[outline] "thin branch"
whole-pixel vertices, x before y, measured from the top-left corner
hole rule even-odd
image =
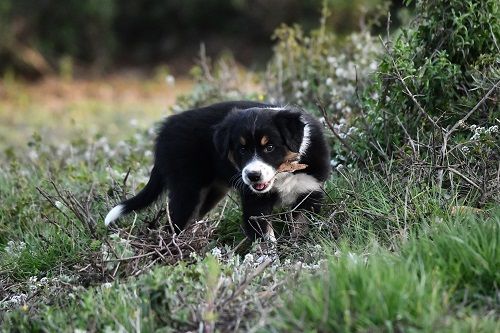
[[[463,118],[456,122],[452,128],[444,135],[447,139],[451,134],[457,130],[459,126],[465,122],[479,107],[484,103],[495,90],[498,86],[500,84],[500,80],[498,80],[483,97]]]
[[[483,193],[483,191],[479,185],[478,185],[469,178],[461,173],[457,170],[453,168],[449,167],[448,167],[445,169],[459,176],[463,179],[468,183],[475,187],[482,193]]]
[[[329,120],[328,121],[328,116],[324,107],[321,102],[318,99],[316,104],[317,106],[321,111],[323,115],[326,124],[330,130],[334,135],[341,143],[343,145],[352,153],[362,162],[364,163],[364,159],[358,154],[356,152],[348,142],[342,138],[340,136],[335,130],[333,126]]]

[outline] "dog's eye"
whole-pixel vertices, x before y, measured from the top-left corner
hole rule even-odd
[[[268,145],[264,148],[265,153],[266,152],[267,153],[272,152],[275,148],[275,146],[271,144],[270,144]]]
[[[246,147],[243,146],[239,148],[239,153],[242,155],[246,153]]]

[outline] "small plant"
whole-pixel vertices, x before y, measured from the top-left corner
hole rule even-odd
[[[227,54],[219,58],[217,61],[213,62],[206,54],[204,44],[200,48],[200,53],[197,65],[192,68],[190,73],[196,83],[192,92],[178,98],[175,105],[172,107],[172,111],[179,112],[192,108],[199,107],[226,100],[238,100],[245,99],[262,100],[263,96],[254,92],[253,82],[255,79],[252,73],[246,72],[239,68],[231,55]]]
[[[35,134],[25,150],[7,149],[0,162],[0,331],[178,331],[361,332],[499,331],[498,308],[500,224],[498,171],[499,150],[498,67],[498,6],[495,1],[442,1],[418,0],[416,21],[382,42],[365,32],[342,36],[329,32],[326,9],[320,28],[308,33],[299,26],[281,26],[274,35],[277,41],[274,56],[260,82],[240,70],[230,56],[212,64],[201,49],[200,62],[191,72],[198,83],[193,93],[180,98],[173,112],[220,100],[246,98],[283,103],[296,103],[319,116],[332,136],[332,176],[324,187],[326,199],[321,213],[304,216],[310,227],[307,238],[291,244],[281,237],[286,227],[281,213],[269,215],[278,239],[279,259],[259,255],[241,239],[239,203],[230,196],[209,216],[177,235],[170,230],[165,206],[161,203],[139,216],[127,216],[109,230],[101,224],[106,210],[128,194],[138,192],[148,179],[155,129],[136,132],[126,140],[115,143],[108,136],[76,134],[74,142],[49,146],[42,134]],[[157,78],[174,84],[165,69],[159,68]],[[11,83],[13,93],[18,84]]]
[[[324,7],[320,27],[307,34],[297,25],[291,27],[284,25],[277,29],[273,37],[277,41],[274,51],[274,56],[268,67],[264,82],[267,94],[267,99],[273,103],[284,104],[288,103],[301,105],[311,112],[323,117],[317,106],[319,100],[330,113],[339,123],[345,124],[354,114],[359,114],[359,105],[356,95],[357,89],[362,89],[370,80],[370,74],[377,70],[378,58],[382,51],[380,44],[376,38],[372,37],[368,31],[353,33],[347,36],[340,36],[329,30],[326,22],[330,14],[327,7]]]

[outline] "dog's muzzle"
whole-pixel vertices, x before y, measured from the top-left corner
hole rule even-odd
[[[242,169],[242,178],[245,184],[247,184],[251,189],[253,191],[257,193],[263,193],[267,192],[271,189],[274,182],[274,176],[276,172],[274,168],[258,159],[254,159]]]

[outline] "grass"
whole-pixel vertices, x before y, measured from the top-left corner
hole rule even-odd
[[[62,145],[42,135],[34,135],[26,147],[6,150],[0,161],[0,307],[0,331],[152,331],[180,331],[343,332],[495,332],[500,329],[498,311],[499,306],[500,208],[497,202],[490,202],[481,209],[468,208],[468,199],[476,194],[436,188],[431,180],[392,164],[362,169],[346,167],[333,173],[325,188],[327,196],[322,214],[309,216],[310,236],[296,245],[280,239],[280,261],[267,262],[258,256],[250,244],[242,244],[239,203],[234,195],[227,199],[206,219],[175,237],[169,232],[162,202],[139,214],[122,218],[117,227],[105,229],[102,222],[107,210],[123,198],[138,191],[146,183],[152,159],[151,154],[154,130],[134,130],[133,135],[118,143],[101,131],[91,135],[84,131],[75,133]],[[275,218],[276,228],[283,228],[283,222]]]
[[[6,201],[0,208],[0,267],[2,283],[7,287],[2,293],[2,330],[51,331],[97,330],[150,331],[183,331],[204,328],[211,330],[249,330],[294,332],[365,331],[451,331],[476,331],[493,332],[498,330],[498,309],[500,213],[497,205],[476,214],[463,216],[452,213],[452,208],[464,203],[422,183],[402,178],[395,172],[380,174],[351,169],[335,172],[326,187],[328,198],[322,214],[310,217],[311,238],[294,247],[283,240],[280,261],[262,265],[248,247],[235,248],[240,242],[238,202],[228,198],[209,219],[216,229],[201,229],[202,234],[187,246],[197,250],[192,254],[161,259],[169,253],[130,260],[120,260],[145,253],[139,245],[151,247],[155,244],[149,230],[151,221],[156,219],[161,206],[122,220],[118,230],[107,230],[102,227],[102,217],[124,192],[136,192],[142,185],[150,158],[143,153],[151,143],[151,133],[142,132],[129,141],[130,149],[121,150],[119,146],[90,145],[84,140],[76,141],[71,150],[76,158],[71,162],[69,150],[54,158],[48,145],[39,140],[33,147],[39,157],[34,161],[22,162],[22,157],[11,156],[0,174],[1,192]],[[79,210],[62,200],[72,196],[89,207]],[[125,184],[122,178],[130,165],[134,168]]]
[[[284,296],[284,303],[276,317],[280,331],[350,332],[355,331],[415,331],[422,332],[454,330],[453,324],[472,331],[484,325],[485,330],[500,328],[496,311],[499,305],[497,295],[500,280],[499,267],[500,213],[497,209],[490,218],[456,216],[426,225],[420,237],[411,237],[398,252],[391,252],[374,242],[365,254],[353,252],[349,246],[344,244],[340,249],[340,254],[329,259],[325,274],[308,278],[303,283],[303,287]],[[477,318],[483,316],[484,322],[477,323]]]

